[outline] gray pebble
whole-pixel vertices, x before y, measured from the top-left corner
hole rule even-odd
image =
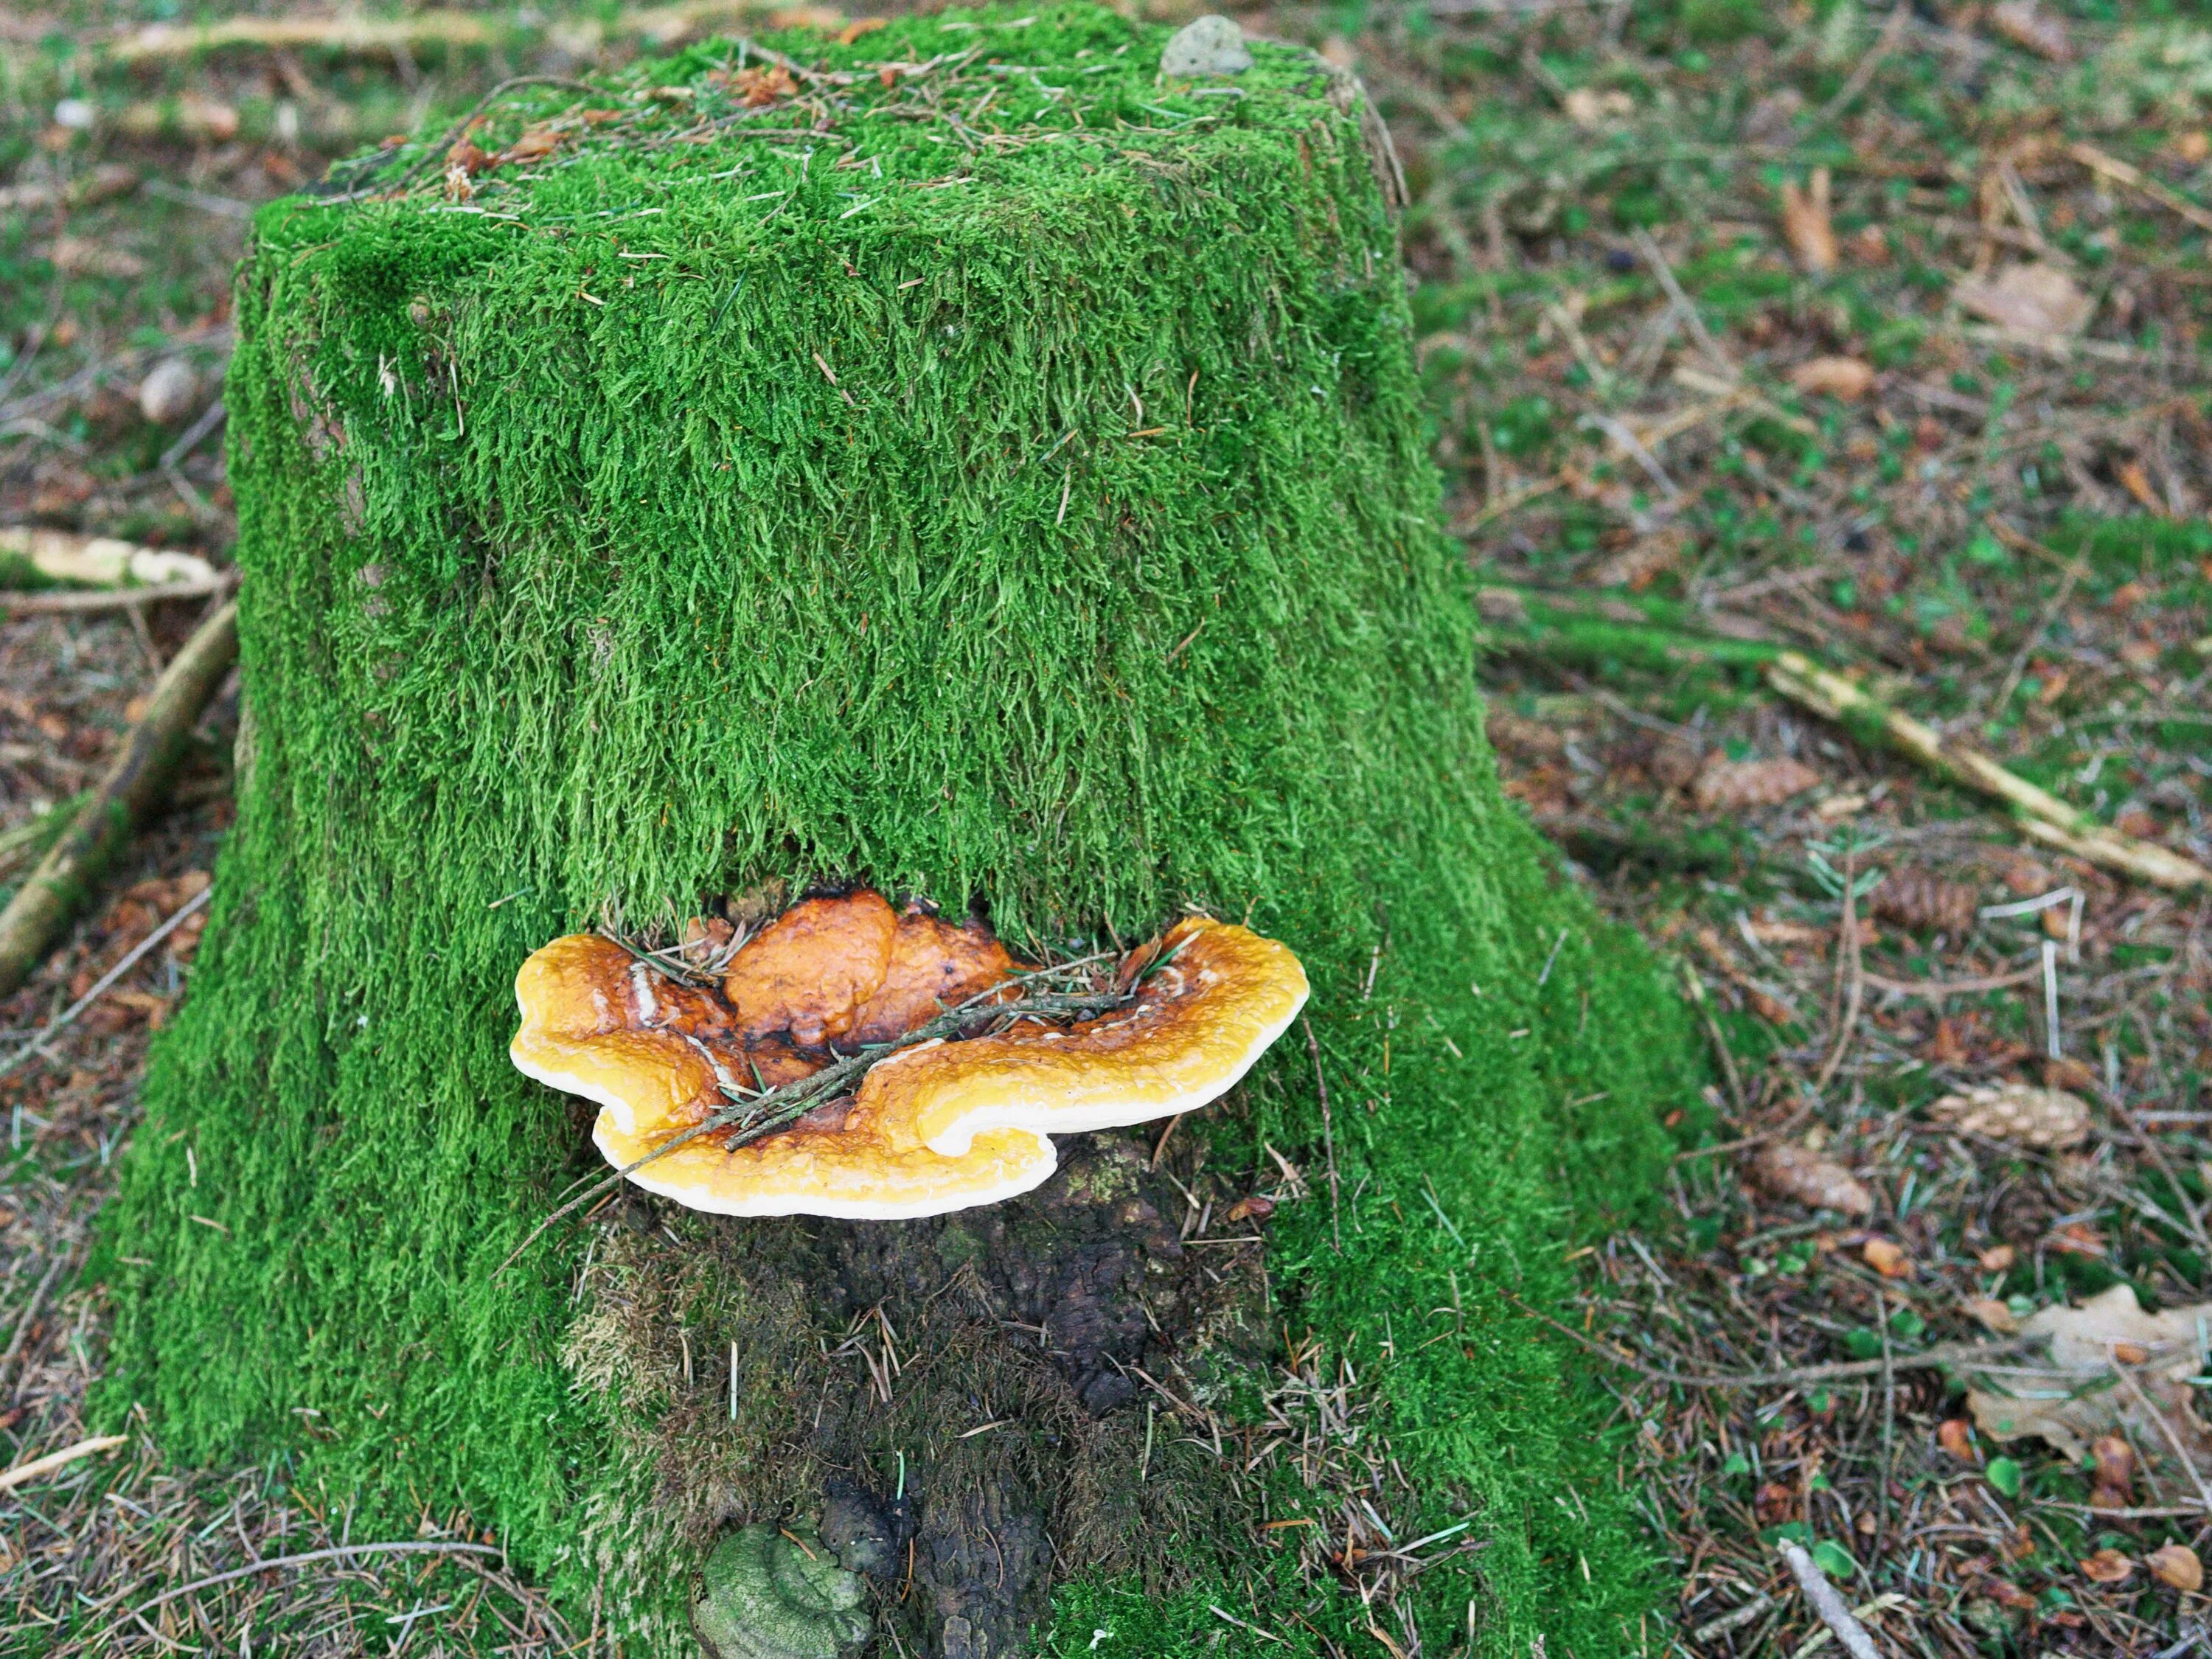
[[[1251,67],[1254,60],[1245,44],[1242,28],[1233,20],[1215,14],[1199,17],[1170,37],[1161,59],[1161,74],[1170,79],[1238,74]]]

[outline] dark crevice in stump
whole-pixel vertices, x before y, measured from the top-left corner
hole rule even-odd
[[[755,1521],[818,1521],[823,1542],[872,1584],[878,1630],[896,1627],[908,1653],[994,1659],[1024,1652],[1057,1583],[1078,1571],[1133,1571],[1165,1593],[1204,1569],[1245,1516],[1231,1459],[1217,1454],[1199,1394],[1210,1376],[1265,1352],[1268,1328],[1258,1245],[1189,1250],[1180,1237],[1188,1189],[1217,1199],[1195,1149],[1170,1179],[1129,1139],[1101,1134],[1063,1140],[1060,1169],[1036,1191],[996,1206],[903,1223],[717,1220],[639,1200],[629,1206],[647,1230],[608,1241],[619,1264],[625,1357],[668,1379],[672,1341],[677,1376],[646,1434],[659,1462],[657,1498],[701,1546],[727,1525]],[[740,1377],[732,1412],[727,1354],[734,1340]]]

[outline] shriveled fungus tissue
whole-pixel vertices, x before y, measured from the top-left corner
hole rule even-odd
[[[717,984],[597,933],[556,939],[526,960],[515,981],[522,1023],[510,1048],[515,1066],[533,1079],[600,1105],[592,1138],[605,1158],[641,1186],[699,1210],[746,1217],[804,1213],[872,1220],[926,1216],[994,1202],[1038,1187],[1057,1164],[1052,1135],[1127,1126],[1196,1109],[1230,1090],[1295,1018],[1309,994],[1304,971],[1288,948],[1242,927],[1196,915],[1096,973],[1018,964],[981,922],[955,923],[866,890],[802,900],[728,954]]]

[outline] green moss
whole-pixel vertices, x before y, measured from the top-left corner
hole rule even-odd
[[[595,141],[483,180],[475,201],[284,202],[264,212],[240,284],[230,443],[241,526],[243,668],[257,741],[188,1007],[159,1044],[100,1267],[118,1308],[106,1413],[144,1404],[172,1454],[208,1459],[285,1443],[369,1523],[407,1524],[428,1493],[462,1498],[574,1607],[664,1598],[666,1561],[605,1581],[573,1543],[583,1518],[644,1499],[599,1395],[571,1389],[561,1364],[577,1237],[498,1264],[589,1160],[574,1109],[508,1065],[514,969],[538,943],[610,914],[640,926],[762,880],[854,877],[983,908],[1016,941],[1140,935],[1193,902],[1289,939],[1308,963],[1339,1198],[1328,1200],[1315,1056],[1295,1033],[1214,1127],[1218,1159],[1289,1152],[1322,1194],[1277,1217],[1271,1271],[1291,1316],[1354,1370],[1437,1528],[1473,1515],[1486,1547],[1415,1580],[1410,1606],[1439,1645],[1476,1610],[1480,1652],[1619,1651],[1656,1589],[1576,1353],[1523,1315],[1565,1294],[1571,1243],[1650,1193],[1668,1149],[1653,1109],[1693,1108],[1688,1027],[1644,952],[1596,918],[1500,795],[1480,732],[1473,607],[1423,450],[1403,276],[1370,158],[1316,62],[1271,46],[1226,98],[1153,83],[1164,31],[1080,9],[906,20],[848,48],[787,37],[784,48],[856,77],[744,123],[708,76],[735,49],[714,45],[645,70]],[[535,88],[478,137],[490,149],[575,95]],[[1186,1613],[1237,1643],[1259,1640],[1182,1602],[1143,1614],[1166,1653]],[[1130,1594],[1096,1583],[1062,1593],[1076,1623]],[[1263,1583],[1287,1571],[1265,1542],[1228,1543]],[[887,89],[866,65],[936,59],[939,68]],[[1355,1600],[1322,1623],[1361,1628]]]

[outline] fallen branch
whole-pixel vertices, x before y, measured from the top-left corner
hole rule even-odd
[[[1852,1659],[1882,1659],[1874,1640],[1808,1553],[1794,1540],[1784,1540],[1778,1548],[1813,1609]]]
[[[1784,651],[1765,668],[1767,684],[1790,701],[1864,735],[1870,735],[1939,775],[2008,804],[2020,813],[2029,836],[2104,866],[2167,888],[2212,887],[2212,871],[2163,848],[2099,824],[2091,816],[2009,770],[1978,750],[1950,742],[1936,729],[1873,696],[1850,682],[1793,651]]]
[[[120,1434],[88,1438],[0,1473],[0,1492],[9,1491],[42,1477],[81,1459],[111,1450],[127,1443],[129,1436]]]
[[[228,590],[232,580],[227,573],[216,573],[208,578],[141,586],[87,590],[59,590],[0,594],[0,610],[13,617],[46,614],[77,614],[128,608],[162,601],[209,598]]]
[[[1761,1373],[1720,1374],[1685,1373],[1650,1364],[1573,1328],[1509,1293],[1507,1297],[1524,1312],[1599,1357],[1656,1381],[1682,1387],[1725,1389],[1784,1387],[1878,1376],[1889,1370],[1947,1370],[2011,1355],[2035,1339],[2022,1335],[1989,1342],[1938,1344],[1919,1352],[1886,1358],[1822,1364]]]
[[[1893,750],[1944,779],[2008,804],[2029,837],[2113,871],[2169,889],[2212,888],[2212,871],[2177,853],[2101,825],[2089,814],[2020,776],[1977,749],[1955,741],[1801,653],[1767,640],[1716,637],[1688,631],[1697,623],[1667,601],[1583,596],[1492,586],[1477,594],[1486,617],[1506,630],[1504,643],[1540,654],[1590,659],[1620,659],[1662,667],[1711,665],[1754,669],[1775,694],[1846,729],[1869,744]]]
[[[0,555],[24,558],[39,574],[53,580],[112,588],[128,583],[151,585],[207,584],[198,591],[208,592],[222,575],[210,562],[199,556],[155,549],[108,538],[87,537],[31,526],[0,526]]]
[[[2187,199],[2128,163],[2085,143],[2076,142],[2067,146],[2067,153],[2083,166],[2136,191],[2162,206],[2199,229],[2212,231],[2212,212]]]
[[[0,916],[0,995],[9,994],[23,983],[101,873],[169,788],[190,733],[234,661],[237,650],[236,603],[226,603],[205,620],[159,678],[143,719],[66,835],[46,854]]]

